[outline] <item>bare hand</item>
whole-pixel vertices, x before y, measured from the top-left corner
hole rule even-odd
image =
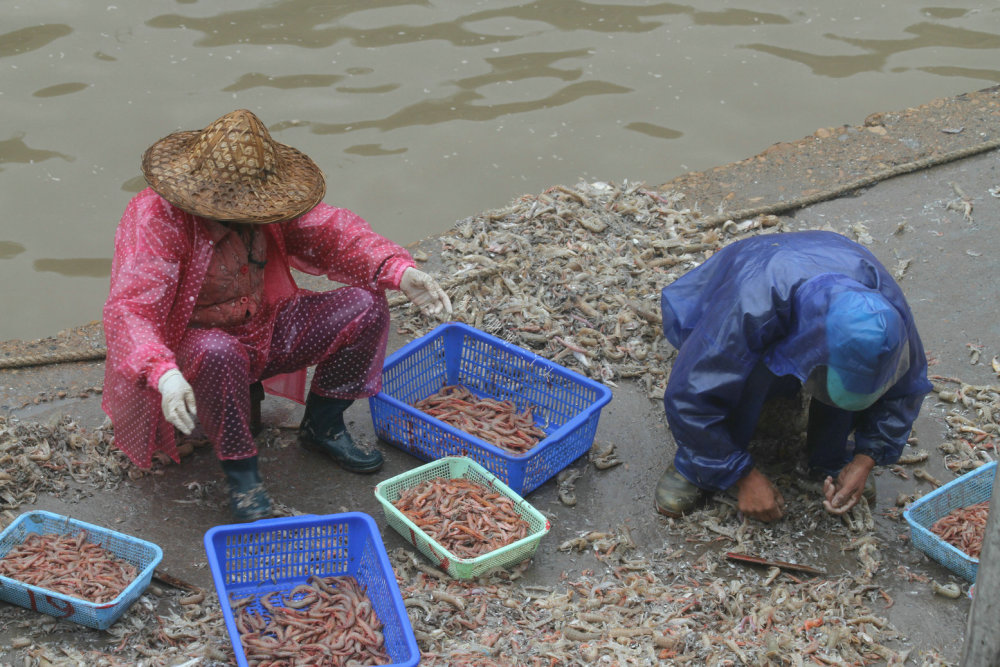
[[[738,508],[745,515],[758,520],[768,522],[778,520],[784,515],[785,501],[783,497],[770,480],[754,467],[748,474],[737,482],[738,490]]]
[[[829,476],[825,479],[823,487],[824,499],[824,508],[831,514],[840,515],[845,513],[855,506],[862,496],[867,479],[874,465],[874,459],[865,455],[859,454],[841,470],[836,479]]]

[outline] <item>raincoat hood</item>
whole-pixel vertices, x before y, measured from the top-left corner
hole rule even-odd
[[[829,357],[827,392],[837,406],[850,410],[867,408],[909,367],[903,355],[907,347],[903,322],[898,312],[877,293],[862,291],[855,292],[847,291],[831,300],[826,326]]]
[[[881,293],[841,274],[825,273],[805,280],[795,292],[791,304],[794,315],[788,335],[764,355],[764,362],[775,375],[792,375],[804,383],[821,366],[826,367],[826,391],[835,404],[846,409],[866,407],[900,378],[909,367],[906,323],[902,315]]]

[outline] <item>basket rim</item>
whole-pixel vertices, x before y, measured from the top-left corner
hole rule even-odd
[[[286,517],[273,517],[245,523],[220,524],[207,529],[202,540],[212,578],[212,582],[221,602],[232,593],[242,590],[256,589],[266,582],[252,581],[233,584],[226,581],[225,552],[216,548],[216,539],[224,540],[234,536],[259,535],[274,530],[292,530],[303,527],[340,524],[352,521],[360,521],[363,528],[372,536],[380,562],[385,564],[388,557],[375,520],[365,512],[353,511],[344,513],[318,514],[304,514]],[[223,604],[224,619],[231,611]]]
[[[277,527],[293,527],[297,524],[313,524],[318,520],[322,523],[340,523],[352,518],[356,518],[367,524],[370,529],[377,529],[374,519],[367,513],[359,511],[351,511],[341,513],[319,514],[312,513],[283,517],[275,517],[258,520],[246,523],[219,524],[208,529],[205,534],[206,539],[219,533],[236,534],[258,533]]]
[[[0,582],[11,588],[22,588],[60,599],[74,601],[88,610],[97,611],[112,610],[134,593],[134,589],[141,581],[151,579],[153,571],[162,560],[163,552],[157,544],[128,534],[67,516],[45,510],[27,510],[20,515],[0,533],[0,542],[29,520],[37,516],[58,521],[64,521],[66,525],[100,535],[110,535],[119,537],[151,550],[151,557],[146,565],[137,570],[136,574],[126,587],[113,599],[105,602],[96,602],[21,581],[5,575],[0,575]],[[6,557],[6,552],[1,557]]]
[[[449,455],[424,463],[419,466],[395,475],[376,484],[375,493],[380,494],[382,488],[396,482],[401,482],[433,468],[441,466],[447,466],[450,473],[453,465],[459,465],[471,468],[485,477],[493,484],[499,487],[501,491],[514,497],[513,499],[519,503],[523,503],[527,508],[536,509],[524,498],[497,476],[471,457],[454,455]],[[545,516],[535,510],[541,518]]]
[[[482,338],[531,362],[537,362],[567,379],[572,380],[596,390],[600,396],[590,407],[603,407],[611,400],[612,392],[607,386],[525,348],[507,341],[474,327],[458,321],[443,322],[427,333],[407,343],[386,357],[383,366],[383,372],[392,368],[409,356],[415,349],[420,348],[433,339],[441,336],[450,329],[458,329]]]
[[[238,589],[258,587],[264,582],[247,582],[234,586],[225,582],[224,554],[217,549],[215,543],[216,538],[223,539],[234,536],[257,535],[274,530],[292,530],[302,527],[332,525],[355,521],[360,521],[364,529],[372,536],[379,558],[388,564],[388,556],[375,520],[367,512],[351,511],[341,513],[319,514],[314,513],[262,519],[246,523],[219,524],[211,527],[205,532],[202,540],[214,586],[219,594],[234,592]]]
[[[994,471],[998,464],[998,461],[992,461],[976,468],[954,479],[916,500],[904,511],[904,517],[909,521],[914,522],[922,527],[925,527],[916,520],[918,519],[912,517],[912,513],[919,508],[940,496],[947,494],[948,491],[990,471]]]
[[[376,498],[385,510],[401,521],[430,546],[456,564],[474,566],[487,561],[496,560],[497,557],[541,539],[551,528],[551,523],[548,518],[524,498],[470,457],[458,456],[446,456],[380,482],[374,490]],[[460,464],[481,474],[512,500],[542,525],[540,529],[514,542],[473,558],[462,558],[454,554],[430,536],[393,505],[383,493],[383,488],[391,483],[404,481],[434,467],[447,466],[450,475],[454,475],[452,464]],[[459,478],[452,476],[451,480]]]

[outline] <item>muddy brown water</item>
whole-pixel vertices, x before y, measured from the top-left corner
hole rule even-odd
[[[115,227],[130,196],[144,185],[137,166],[144,147],[171,131],[200,128],[232,108],[247,107],[260,114],[278,139],[308,152],[328,174],[328,202],[356,210],[379,231],[405,244],[443,231],[461,219],[557,184],[575,184],[579,179],[663,183],[689,170],[703,170],[747,157],[778,141],[794,140],[824,126],[859,124],[870,112],[902,108],[999,83],[1000,11],[989,2],[939,6],[895,0],[876,3],[851,0],[806,10],[774,0],[696,3],[583,2],[578,0],[331,3],[305,0],[227,4],[179,0],[132,3],[8,2],[0,32],[0,92],[5,118],[0,133],[0,194],[5,222],[0,239],[0,280],[5,285],[0,339],[35,338],[99,318],[107,283]]]

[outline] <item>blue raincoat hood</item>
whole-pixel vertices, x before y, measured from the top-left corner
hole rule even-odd
[[[700,333],[712,337],[708,343],[752,365],[762,359],[775,376],[792,375],[803,383],[817,366],[831,363],[828,340],[830,304],[847,295],[859,294],[892,306],[897,314],[890,336],[895,340],[906,340],[913,320],[908,307],[895,282],[873,255],[861,246],[833,232],[809,231],[753,237],[726,247],[661,291],[661,305],[664,335],[678,350],[698,326],[717,320],[728,323]]]
[[[775,375],[792,375],[804,382],[818,365],[833,367],[849,380],[847,388],[856,393],[873,393],[887,388],[890,383],[898,378],[899,356],[906,348],[907,334],[904,318],[880,292],[841,274],[824,273],[803,281],[792,295],[792,314],[788,334],[764,354],[764,362]]]

